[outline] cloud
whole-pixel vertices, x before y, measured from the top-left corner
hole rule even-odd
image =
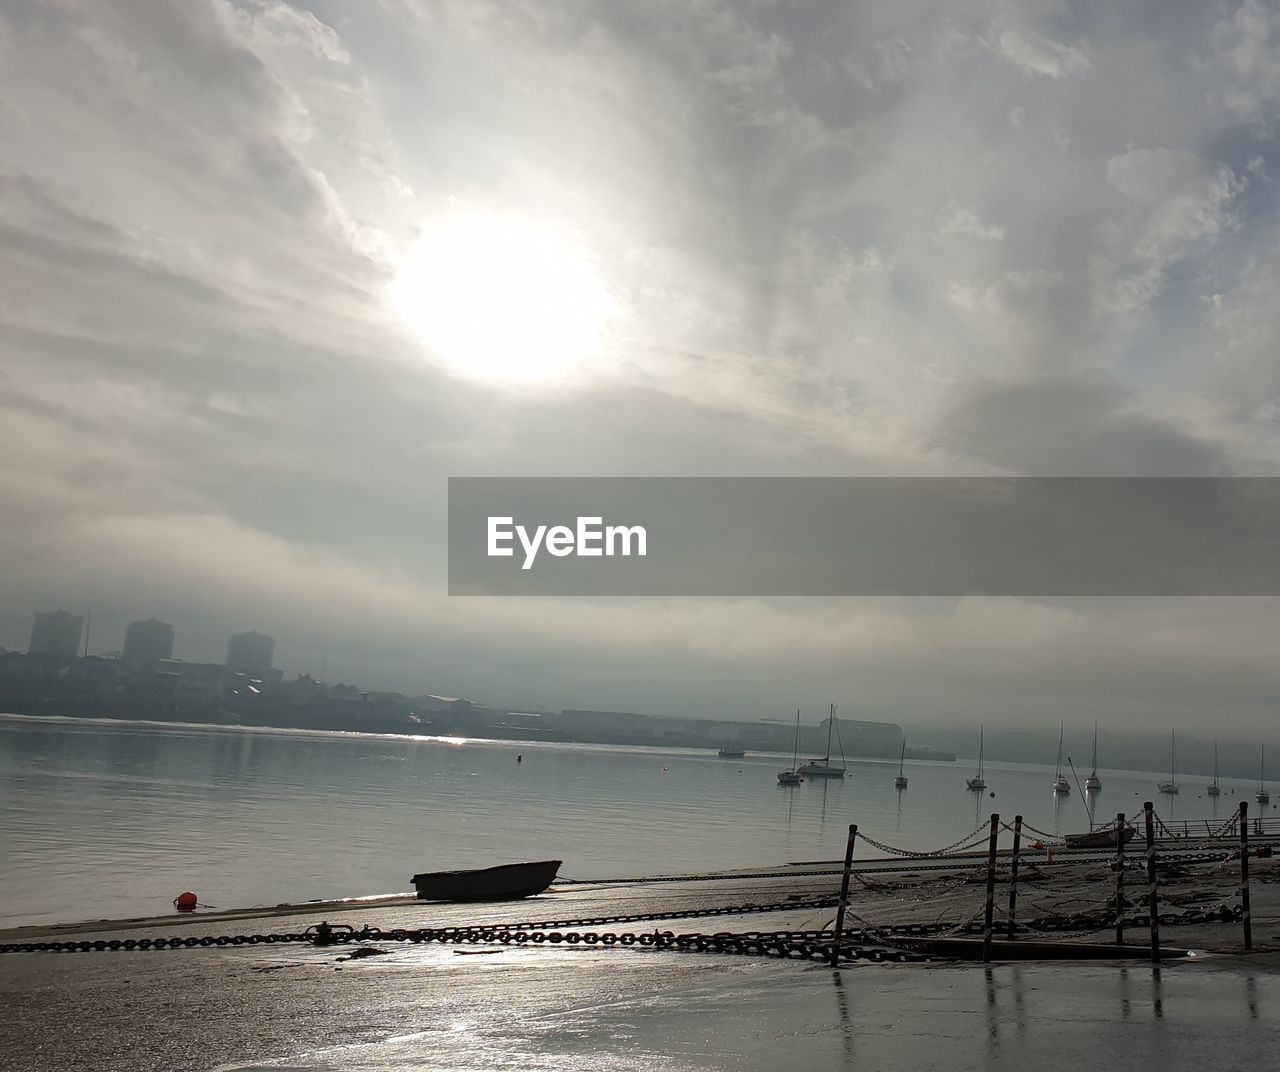
[[[937,444],[958,457],[979,460],[1003,473],[1055,476],[1233,476],[1228,454],[1211,442],[1200,440],[1169,420],[1162,421],[1146,415],[1135,407],[1133,395],[1106,373],[1095,371],[965,386],[956,391],[958,397],[938,425]]]
[[[1280,42],[1280,16],[1273,7],[1258,0],[1245,0],[1229,7],[1228,12],[1212,26],[1213,58],[1227,78],[1215,89],[1226,107],[1240,116],[1256,122],[1266,123],[1268,110],[1280,97],[1280,57],[1277,47]]]
[[[1226,473],[1275,471],[1280,223],[1274,202],[1275,11],[1252,0],[1216,8],[1063,4],[855,5],[384,1],[343,11],[272,0],[48,2],[6,7],[0,19],[0,435],[6,512],[0,645],[22,647],[31,609],[90,600],[122,621],[174,600],[193,656],[210,657],[251,611],[303,668],[319,645],[351,647],[350,674],[518,700],[522,681],[553,705],[781,702],[796,674],[836,688],[857,651],[885,708],[949,703],[948,675],[962,674],[969,706],[1017,691],[998,676],[1004,645],[1022,643],[1020,662],[1064,689],[1130,627],[1138,671],[1098,673],[1097,688],[1155,704],[1162,668],[1219,665],[1253,682],[1260,671],[1245,631],[1209,629],[1193,607],[1167,611],[1188,629],[1174,639],[1153,628],[1160,611],[931,608],[463,604],[440,596],[443,480],[450,474]],[[588,250],[623,314],[592,372],[566,387],[512,390],[453,373],[399,321],[387,300],[399,261],[441,213],[461,206],[530,220]],[[937,674],[920,673],[918,651],[937,652]]]
[[[1065,45],[1032,32],[1008,29],[998,33],[997,44],[1000,53],[1011,63],[1027,74],[1044,76],[1054,79],[1081,75],[1089,69],[1090,62],[1086,51],[1082,47]]]
[[[958,210],[941,230],[943,236],[954,235],[972,238],[982,241],[1002,241],[1005,236],[1005,229],[997,224],[983,224],[971,210]]]

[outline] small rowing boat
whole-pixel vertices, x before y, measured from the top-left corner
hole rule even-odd
[[[1114,825],[1084,833],[1068,834],[1064,835],[1065,844],[1071,848],[1107,848],[1116,846],[1116,830]],[[1134,835],[1133,827],[1126,826],[1122,833],[1122,840],[1125,844],[1132,839]]]
[[[494,901],[518,899],[544,892],[554,880],[562,861],[548,860],[535,862],[501,865],[477,870],[459,870],[416,874],[411,879],[419,899],[443,901]]]

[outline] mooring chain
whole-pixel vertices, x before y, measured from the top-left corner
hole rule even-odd
[[[833,944],[825,930],[803,931],[689,933],[679,934],[670,931],[645,933],[508,931],[504,929],[487,934],[430,932],[421,930],[381,932],[372,927],[359,931],[334,928],[322,942],[316,933],[269,935],[244,935],[194,938],[148,939],[25,944],[22,948],[5,947],[3,951],[66,952],[109,950],[144,950],[189,947],[234,946],[296,942],[308,942],[318,945],[337,945],[368,941],[406,941],[414,943],[476,944],[629,947],[663,950],[721,953],[829,961]],[[849,944],[876,940],[865,931],[853,931],[843,934],[839,952],[840,958],[879,961],[921,962],[940,959],[931,955]],[[928,928],[916,926],[905,929],[927,938]]]
[[[1021,828],[1023,832],[1029,831],[1042,839],[1047,839],[1052,842],[1060,844],[1065,844],[1065,840],[1061,835],[1048,833],[1033,826],[1024,820]],[[1013,831],[1013,826],[1002,822],[1001,824],[1005,830]]]
[[[922,859],[939,857],[952,852],[974,847],[982,842],[988,829],[988,825],[984,823],[973,831],[950,845],[935,850],[925,851],[908,850],[881,842],[862,832],[858,835],[860,840],[884,852],[905,857]]]
[[[585,879],[556,879],[554,886],[572,885],[619,885],[706,882],[777,878],[782,879],[836,876],[843,874],[840,868],[815,871],[776,870],[745,873],[710,873],[664,876]]]
[[[472,940],[471,935],[486,935],[502,931],[550,931],[672,919],[763,914],[781,911],[828,908],[837,906],[838,898],[832,896],[823,898],[795,899],[765,904],[756,903],[590,917],[575,919],[549,920],[387,931],[367,926],[357,933],[378,939],[385,935],[424,934],[432,938],[436,935],[460,935],[462,940]],[[224,939],[195,938],[153,939],[149,945],[140,944],[146,939],[110,940],[104,947],[100,942],[75,941],[59,943],[21,943],[0,945],[0,953],[55,950],[84,951],[86,945],[94,949],[176,948],[203,945],[244,944],[230,935]],[[255,936],[257,941],[301,941],[310,939],[303,935]]]
[[[482,930],[553,930],[681,918],[696,918],[770,913],[778,911],[826,908],[838,906],[838,898],[833,895],[827,897],[790,899],[778,902],[720,906],[607,916],[587,917],[565,920],[549,920],[504,924],[483,925],[461,928],[435,928],[444,932]]]
[[[830,956],[830,942],[815,944],[827,931],[720,932],[677,935],[670,931],[639,934],[491,925],[464,927],[383,930],[367,926],[358,931],[346,925],[321,924],[300,933],[263,934],[19,943],[0,945],[0,952],[57,952],[130,951],[298,943],[321,945],[372,942],[405,941],[413,943],[467,944],[620,946],[785,956],[823,960]],[[852,912],[848,916],[863,925],[863,930],[845,932],[843,940],[893,946],[908,938],[944,937],[951,934],[982,933],[981,910],[955,926],[938,923],[876,925]],[[1113,912],[1031,919],[1018,924],[1030,930],[1086,933],[1115,925]],[[1175,925],[1240,921],[1242,908],[1223,905],[1162,917],[1162,924]],[[842,948],[841,956],[875,960],[885,960],[884,952],[853,947],[852,953]],[[1146,915],[1126,917],[1125,922],[1136,927],[1148,924]],[[806,907],[791,902],[785,908]]]

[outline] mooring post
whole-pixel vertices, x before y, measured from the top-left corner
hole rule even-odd
[[[1123,945],[1123,915],[1125,908],[1124,896],[1125,876],[1124,838],[1125,824],[1125,813],[1118,813],[1116,820],[1116,835],[1117,849],[1115,865],[1116,877],[1116,945]]]
[[[1023,817],[1016,814],[1014,822],[1010,880],[1008,936],[1011,941],[1015,939],[1016,919],[1017,884],[1020,859],[1020,842]]]
[[[1239,815],[1241,854],[1241,898],[1244,945],[1245,951],[1251,951],[1252,947],[1248,857],[1249,855],[1247,802],[1241,801],[1239,808]]]
[[[999,829],[999,814],[994,812],[991,816],[990,836],[987,863],[987,893],[986,898],[983,949],[983,963],[989,963],[991,958],[991,945],[993,934],[993,924],[995,889],[995,869],[997,845]]]
[[[1159,941],[1158,890],[1157,882],[1153,806],[1152,801],[1144,802],[1146,840],[1147,844],[1147,866],[1149,890],[1148,899],[1151,957],[1153,962],[1158,963],[1160,958]]]
[[[851,824],[848,829],[848,835],[840,893],[830,958],[832,967],[837,966],[838,962],[845,915],[848,901],[853,853],[858,828],[856,824]]]

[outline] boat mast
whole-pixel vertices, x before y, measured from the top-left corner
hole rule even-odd
[[[834,721],[835,706],[833,702],[829,705],[828,736],[826,754],[823,762],[829,764],[830,758],[830,748],[831,738]]]
[[[1214,777],[1213,784],[1218,786],[1219,778],[1218,745],[1218,743],[1215,739],[1215,749],[1214,753],[1215,757],[1214,764]]]
[[[1176,786],[1176,731],[1171,731],[1171,784]]]
[[[1060,781],[1062,777],[1061,772],[1061,767],[1064,727],[1064,723],[1060,723],[1060,737],[1056,763],[1055,776],[1055,782]]]
[[[905,752],[905,736],[902,743],[902,749],[900,759],[900,766],[899,775],[902,776],[904,772]]]
[[[1265,779],[1264,775],[1265,769],[1265,745],[1260,745],[1260,777],[1259,792],[1263,792],[1265,787],[1264,784]]]
[[[793,771],[797,768],[798,752],[798,735],[800,723],[800,711],[798,708],[797,713],[795,731],[793,746]]]
[[[980,725],[980,740],[978,772],[978,778],[981,779],[983,775],[983,740],[984,726]]]
[[[1097,761],[1097,722],[1095,719],[1095,725],[1093,738],[1092,755],[1092,766],[1091,777],[1096,777]]]

